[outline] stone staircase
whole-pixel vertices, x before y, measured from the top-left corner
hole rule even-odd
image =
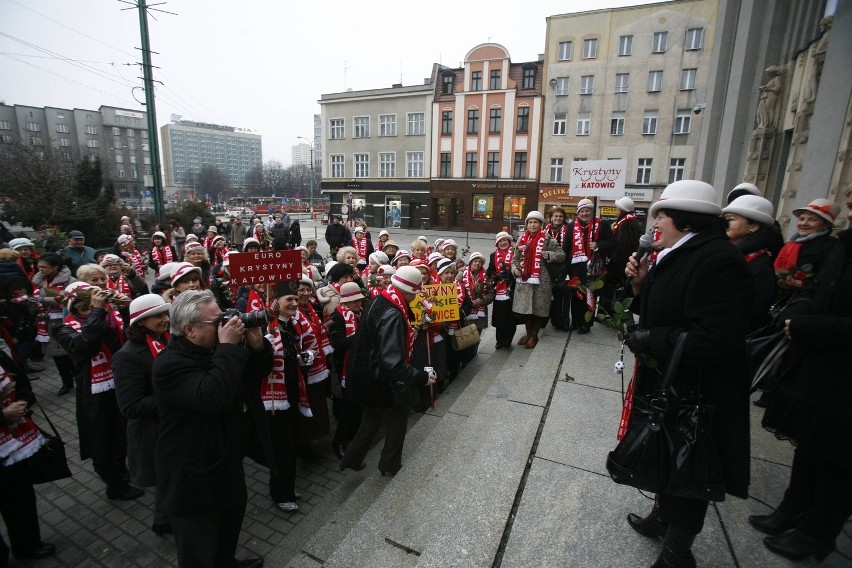
[[[493,351],[493,330],[484,331],[479,354],[437,402],[436,409],[426,412],[411,426],[406,439],[402,470],[393,478],[381,477],[375,467],[380,445],[371,451],[364,472],[348,473],[341,483],[266,559],[273,566],[318,567],[490,566],[498,554],[516,497],[519,492],[565,350],[567,335],[546,329],[534,351],[516,347],[508,351]]]

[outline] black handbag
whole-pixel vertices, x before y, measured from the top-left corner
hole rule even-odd
[[[725,497],[725,482],[714,439],[711,434],[716,407],[704,404],[698,393],[681,399],[671,394],[670,387],[681,357],[687,332],[681,332],[659,390],[651,397],[635,396],[627,432],[615,449],[608,454],[606,468],[614,482],[651,492],[689,498],[722,501]]]
[[[25,460],[29,467],[32,483],[37,484],[46,483],[63,479],[69,478],[73,475],[68,467],[64,443],[55,427],[39,403],[36,403],[40,408],[52,431],[53,435],[40,428],[41,433],[47,440],[36,453]]]
[[[779,329],[777,325],[771,324],[747,336],[746,341],[748,375],[751,379],[751,392],[764,389],[773,390],[780,373],[786,368],[784,355],[791,344],[783,328]]]

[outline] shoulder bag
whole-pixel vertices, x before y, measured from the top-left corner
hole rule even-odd
[[[652,492],[688,498],[721,501],[725,499],[725,483],[714,439],[711,434],[715,410],[713,406],[704,404],[698,393],[680,399],[672,394],[670,388],[681,357],[686,337],[685,331],[679,335],[670,361],[659,390],[650,397],[635,395],[626,435],[608,456],[606,466],[611,478],[616,482]]]
[[[36,402],[54,434],[52,435],[40,428],[41,433],[48,441],[34,454],[25,460],[29,467],[33,484],[46,483],[72,477],[72,473],[68,467],[64,443],[55,427],[50,420],[40,403]]]
[[[479,331],[475,322],[468,325],[463,325],[466,320],[462,320],[459,329],[455,330],[455,333],[452,337],[451,344],[453,351],[461,351],[480,342],[480,336]]]

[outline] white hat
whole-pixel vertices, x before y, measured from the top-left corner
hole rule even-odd
[[[171,262],[163,264],[159,268],[159,276],[156,278],[159,280],[165,280],[170,279],[171,271],[181,263],[178,262]]]
[[[399,249],[390,263],[394,264],[401,258],[405,257],[409,259],[410,262],[411,258],[411,254],[407,251],[403,249]]]
[[[326,264],[325,263],[324,272],[327,275],[332,267],[337,264],[339,263],[333,259]]]
[[[310,272],[309,276],[313,282],[317,282],[322,280],[322,276],[319,271],[317,267],[313,265],[309,265],[304,267],[303,268],[303,272],[306,271]]]
[[[544,223],[544,218],[543,214],[539,211],[535,210],[533,210],[527,213],[526,217],[525,222],[530,220],[531,219],[535,219],[542,223]]]
[[[386,230],[381,230],[379,234],[379,237],[387,235],[388,236],[389,236],[389,232]]]
[[[473,252],[470,256],[469,260],[468,261],[468,266],[473,260],[478,259],[480,259],[484,265],[486,259],[485,258],[483,254],[479,252]]]
[[[130,326],[142,319],[170,311],[170,304],[165,302],[161,296],[157,294],[145,294],[133,300],[130,304],[129,308]]]
[[[576,208],[578,213],[581,209],[586,208],[590,208],[594,209],[594,202],[588,198],[584,198],[579,201]]]
[[[504,239],[508,239],[511,243],[513,239],[511,234],[507,232],[503,231],[502,231],[498,233],[497,234],[495,238],[495,245],[499,243],[500,241]]]
[[[422,284],[422,274],[416,267],[408,266],[402,266],[396,270],[396,273],[391,277],[391,284],[401,291],[416,294],[421,290]]]
[[[256,239],[251,237],[244,239],[243,247],[243,251],[245,251],[248,246],[253,245],[259,247],[260,247],[260,242]]]
[[[840,212],[840,207],[834,202],[827,199],[819,198],[811,201],[807,206],[793,210],[793,215],[798,216],[807,211],[819,216],[829,222],[830,225],[833,225],[836,218]]]
[[[293,249],[295,251],[300,251],[309,252],[309,250],[304,246],[298,246]]]
[[[133,236],[126,234],[121,234],[117,239],[117,241],[118,245],[122,246],[127,244],[133,240]]]
[[[615,201],[615,206],[619,209],[626,212],[631,212],[635,211],[635,204],[633,200],[627,196],[623,196]]]
[[[360,226],[356,226],[354,229],[354,233],[364,232],[364,228]]]
[[[445,258],[442,254],[436,251],[433,251],[433,252],[429,254],[427,260],[427,264],[431,264],[436,261],[438,261],[444,258]]]
[[[300,277],[299,280],[299,284],[305,284],[310,286],[312,291],[314,290],[315,286],[314,280],[312,277],[308,275],[303,272]]]
[[[392,265],[388,264],[387,265],[383,265],[379,267],[377,271],[377,275],[382,276],[391,276],[395,274],[396,270]]]
[[[761,192],[759,188],[755,185],[751,183],[743,182],[734,187],[726,196],[726,201],[729,201],[733,193],[743,191],[747,192],[752,195],[761,196]]]
[[[439,237],[435,240],[434,247],[435,249],[439,249],[442,243],[443,243],[445,239]]]
[[[108,266],[119,265],[122,263],[122,259],[118,256],[114,254],[105,254],[100,263],[100,266],[104,268]]]
[[[216,226],[214,225],[212,225],[208,227],[207,232],[212,232],[218,234],[218,230]]]
[[[445,239],[441,244],[439,248],[441,250],[443,250],[450,246],[452,246],[458,248],[458,246],[456,242],[452,239]]]
[[[383,251],[375,251],[369,255],[368,260],[380,265],[386,264],[390,261],[388,257]]]
[[[705,182],[697,180],[680,180],[668,185],[663,191],[659,200],[652,205],[649,212],[650,217],[654,217],[659,209],[669,209],[715,215],[721,215],[722,211],[721,207],[717,202],[718,197],[714,188]]]
[[[217,243],[221,242],[224,243],[225,241],[225,237],[221,235],[217,235],[211,242],[211,243],[214,247]]]
[[[28,238],[21,237],[10,240],[8,244],[11,249],[16,250],[22,247],[35,247],[34,243]]]
[[[122,216],[120,219],[121,221],[126,220],[130,221],[130,217],[128,216]]]
[[[67,306],[70,311],[72,304],[76,298],[79,291],[94,288],[94,287],[84,282],[80,281],[76,281],[66,286],[63,292],[67,300]]]
[[[347,302],[359,300],[365,297],[362,292],[360,286],[354,282],[347,282],[342,285],[340,289],[340,302]]]
[[[399,246],[394,240],[390,239],[386,241],[382,247],[382,252],[386,248],[390,246],[393,246],[399,249]]]
[[[160,231],[157,231],[152,234],[151,238],[159,237],[163,239],[165,242],[166,238],[166,237],[164,233]]]
[[[191,233],[187,234],[186,238],[185,243],[196,242],[198,242],[198,238],[195,234]]]
[[[447,258],[443,258],[438,262],[436,270],[439,275],[443,274],[448,268],[455,266],[456,263],[452,260]]]
[[[734,213],[756,222],[768,225],[774,224],[774,209],[772,203],[768,200],[759,196],[748,194],[734,199],[727,207],[723,208],[723,213]]]
[[[179,280],[192,272],[197,272],[200,278],[201,276],[201,268],[193,266],[191,263],[183,262],[177,265],[171,272],[171,285],[174,286],[177,282]]]
[[[421,235],[417,237],[416,240],[421,241],[425,244],[428,245],[428,241],[426,237],[422,235]]]
[[[205,252],[206,255],[206,250],[200,242],[195,241],[185,243],[185,248],[184,253],[185,255],[190,252],[196,250],[200,250]]]

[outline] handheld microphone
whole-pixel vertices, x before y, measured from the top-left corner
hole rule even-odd
[[[644,256],[650,253],[654,242],[653,235],[646,233],[641,236],[639,240],[639,246],[637,250],[636,255],[637,260],[641,260]]]

